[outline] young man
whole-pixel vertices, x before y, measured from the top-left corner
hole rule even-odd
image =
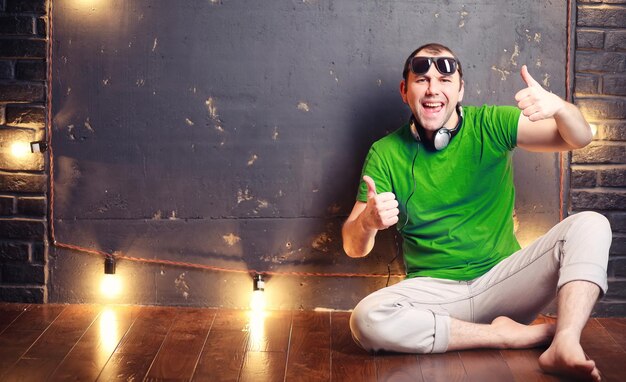
[[[580,343],[580,334],[598,297],[607,290],[606,269],[612,235],[608,221],[598,213],[586,212],[568,217],[528,247],[521,250],[513,231],[514,192],[511,151],[516,147],[534,151],[564,151],[585,147],[592,139],[590,127],[576,107],[542,88],[523,65],[521,75],[526,87],[514,95],[519,107],[506,106],[460,107],[464,91],[461,63],[451,50],[439,44],[429,44],[415,50],[406,61],[400,91],[403,100],[412,110],[412,118],[408,124],[373,144],[366,159],[357,201],[342,230],[345,252],[351,257],[364,257],[372,250],[377,232],[396,224],[402,236],[407,278],[399,283],[372,293],[357,305],[351,317],[351,329],[355,340],[366,350],[429,353],[475,348],[525,348],[550,343],[549,348],[540,356],[539,363],[544,371],[582,379],[599,380],[600,374],[593,361],[586,358]],[[556,297],[558,305],[557,324],[527,325]]]

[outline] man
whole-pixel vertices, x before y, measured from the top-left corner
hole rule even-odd
[[[528,247],[521,250],[513,231],[514,193],[511,152],[516,146],[531,151],[564,151],[585,147],[592,139],[590,127],[576,107],[542,88],[523,65],[520,75],[527,86],[515,95],[518,107],[506,106],[460,107],[464,92],[461,63],[451,50],[439,44],[429,44],[415,50],[406,61],[400,88],[401,97],[413,113],[408,124],[373,144],[365,162],[357,201],[342,230],[345,253],[354,258],[366,256],[373,248],[377,232],[396,224],[402,236],[407,278],[399,283],[372,293],[357,305],[351,317],[351,328],[355,341],[367,350],[425,353],[477,348],[526,348],[551,343],[538,362],[544,371],[582,379],[599,380],[600,374],[593,361],[586,358],[580,343],[580,334],[598,297],[607,290],[606,270],[612,234],[608,221],[598,213],[584,212],[568,217]],[[527,325],[556,297],[558,305],[557,324]]]

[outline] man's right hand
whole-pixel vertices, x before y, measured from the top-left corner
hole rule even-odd
[[[398,203],[394,193],[388,192],[377,194],[374,180],[370,177],[366,175],[363,178],[368,188],[367,199],[367,203],[362,222],[364,228],[372,230],[383,230],[397,223],[399,214]]]

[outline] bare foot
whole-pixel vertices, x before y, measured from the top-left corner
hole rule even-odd
[[[509,349],[516,349],[531,348],[550,343],[554,335],[556,326],[551,323],[532,325],[527,325],[521,324],[507,317],[501,316],[493,320],[491,324],[493,329],[498,333],[500,333],[503,339],[502,344],[502,348]]]
[[[586,381],[601,381],[601,375],[593,360],[587,359],[582,348],[577,340],[562,336],[555,339],[548,349],[539,357],[539,364],[542,370],[548,373],[555,374]]]

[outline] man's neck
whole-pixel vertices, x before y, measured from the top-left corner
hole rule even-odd
[[[454,130],[457,125],[459,121],[459,115],[458,117],[457,107],[455,107],[455,109],[448,120],[443,124],[442,128],[444,127],[450,130]],[[434,134],[438,129],[434,131],[424,129],[426,136],[429,140],[432,140]]]

